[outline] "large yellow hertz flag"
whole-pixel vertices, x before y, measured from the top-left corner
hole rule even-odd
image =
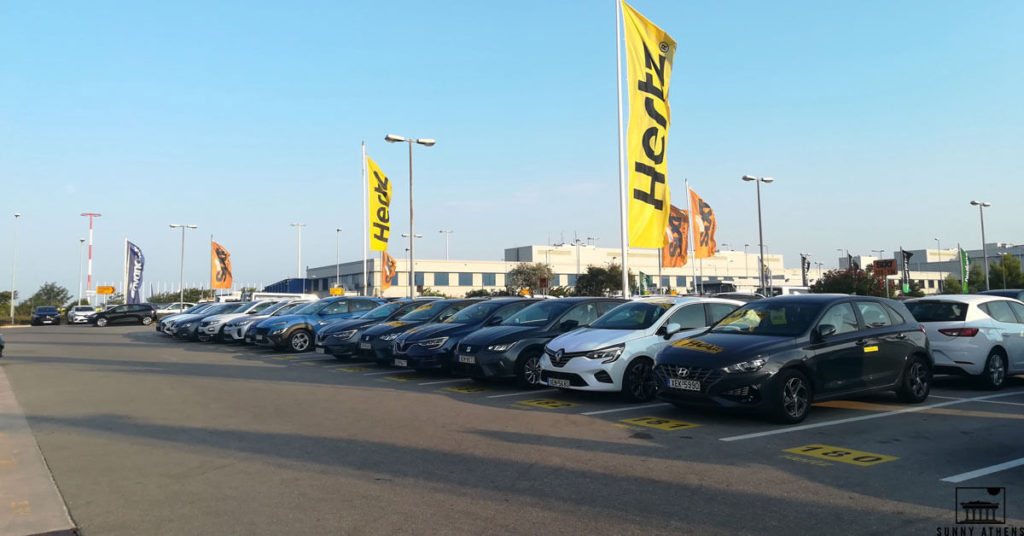
[[[230,289],[232,286],[232,275],[230,259],[230,254],[227,250],[217,243],[211,241],[211,289]]]
[[[673,39],[623,1],[623,8],[628,74],[629,120],[627,131],[627,144],[629,169],[628,196],[628,231],[630,247],[661,248],[665,242],[665,230],[669,219],[670,193],[666,180],[667,166],[665,158],[667,136],[670,123],[670,111],[668,101],[671,66],[676,44]]]
[[[390,206],[392,191],[392,187],[388,178],[373,160],[367,157],[369,204],[369,217],[370,249],[374,251],[386,251],[390,232]]]
[[[666,236],[666,243],[661,252],[663,267],[681,267],[685,265],[687,261],[687,250],[688,246],[689,224],[687,212],[673,205],[670,212],[669,222],[665,230]]]
[[[706,258],[714,256],[717,247],[715,236],[717,225],[716,219],[712,208],[690,188],[689,193],[692,221],[694,240],[694,258]]]
[[[382,275],[381,291],[382,293],[388,290],[392,285],[397,274],[396,269],[396,263],[394,258],[385,251],[382,254]]]

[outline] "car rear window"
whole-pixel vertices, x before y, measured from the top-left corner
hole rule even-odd
[[[965,321],[968,305],[964,303],[949,301],[927,300],[929,301],[921,301],[904,303],[914,317],[919,322],[942,322]]]

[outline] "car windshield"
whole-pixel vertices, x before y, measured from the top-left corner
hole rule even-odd
[[[37,307],[36,310],[38,313],[47,314],[52,313],[56,313],[57,311],[56,307]]]
[[[544,301],[526,307],[517,313],[502,322],[502,325],[529,326],[537,326],[546,324],[558,316],[573,304],[560,301]]]
[[[445,307],[452,304],[449,302],[444,302],[434,301],[420,306],[398,319],[402,321],[425,321],[431,319],[434,315],[436,313]]]
[[[904,303],[918,322],[937,322],[964,321],[967,313],[968,305],[960,302],[939,300],[928,300]]]
[[[211,307],[211,308],[204,311],[204,313],[215,314],[222,314],[234,312],[244,304],[232,303],[229,304],[223,304]]]
[[[273,312],[270,316],[282,316],[292,314],[299,309],[309,304],[309,302],[300,302],[298,303],[293,303],[287,304],[281,308]]]
[[[621,305],[613,309],[591,324],[590,328],[601,329],[632,330],[642,330],[650,327],[673,306],[673,302],[650,301],[646,302],[634,302]]]
[[[315,314],[327,304],[323,302],[318,301],[316,302],[312,302],[297,308],[289,312],[288,314],[294,314],[298,315],[309,314]]]
[[[463,309],[456,314],[444,320],[445,323],[466,324],[478,323],[483,321],[493,312],[507,304],[508,303],[482,302],[471,305]]]
[[[277,304],[274,302],[263,302],[253,307],[246,312],[253,314],[259,313],[264,311]]]
[[[375,320],[380,319],[384,319],[390,316],[393,312],[397,310],[405,304],[401,303],[388,303],[371,310],[360,318],[364,319]]]
[[[782,302],[769,299],[750,303],[730,313],[712,328],[711,333],[735,333],[755,335],[794,337],[805,333],[822,309],[822,303]]]

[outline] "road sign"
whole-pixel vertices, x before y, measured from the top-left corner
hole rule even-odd
[[[344,295],[344,288],[342,287],[334,287],[330,288],[330,295],[333,296],[339,296]]]
[[[115,286],[98,286],[96,289],[96,293],[102,295],[110,295],[115,293]]]
[[[873,266],[874,274],[880,276],[896,275],[899,273],[897,263],[895,259],[881,259],[873,262]]]

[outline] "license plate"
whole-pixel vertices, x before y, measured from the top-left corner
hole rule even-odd
[[[458,359],[460,363],[473,364],[475,364],[475,357],[471,355],[459,355]]]
[[[262,341],[264,337],[261,335],[256,335],[255,338],[256,341]]]
[[[393,364],[397,367],[406,367],[409,365],[408,364],[407,360],[401,359],[394,359]]]
[[[325,353],[325,351],[324,347],[316,347],[315,349],[315,353],[321,354]]]
[[[548,378],[548,384],[550,387],[567,388],[571,387],[571,382],[568,380],[552,378]]]
[[[670,388],[686,390],[697,391],[701,391],[701,386],[700,381],[669,378],[668,381],[668,385]]]
[[[44,324],[49,324],[53,322],[53,321],[48,319],[43,321]]]
[[[371,343],[367,342],[362,342],[358,345],[360,349],[365,349],[367,350],[372,348],[372,347]]]

